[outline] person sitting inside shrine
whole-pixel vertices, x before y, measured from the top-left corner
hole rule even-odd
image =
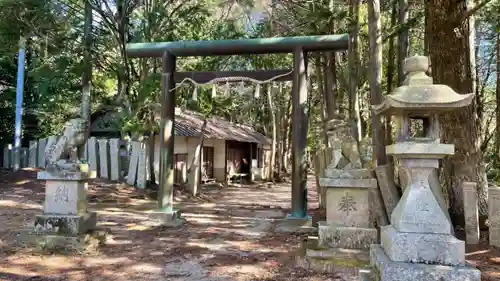
[[[242,158],[241,162],[240,169],[239,173],[245,176],[242,177],[247,181],[250,181],[250,166],[248,161],[246,158]]]

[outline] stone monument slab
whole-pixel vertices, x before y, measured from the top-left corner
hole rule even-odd
[[[98,177],[100,171],[99,166],[98,150],[97,143],[97,139],[94,137],[92,137],[87,140],[88,158],[89,167],[90,173],[90,177],[93,178]]]
[[[121,165],[120,144],[120,139],[114,138],[109,140],[109,144],[110,174],[110,179],[115,181],[119,181],[121,178],[120,171],[121,173]]]
[[[466,240],[467,244],[479,244],[480,233],[479,230],[479,220],[478,203],[477,188],[477,184],[473,182],[463,182],[462,185],[464,200],[464,208],[465,224]]]
[[[108,140],[106,139],[98,139],[97,142],[98,142],[99,152],[99,177],[102,178],[109,179],[109,165],[108,158],[109,160]]]
[[[3,167],[6,168],[11,168],[12,166],[11,156],[12,152],[12,146],[13,145],[9,144],[8,145],[4,147],[3,156]]]
[[[37,152],[38,146],[38,142],[36,141],[30,141],[29,144],[29,167],[34,168],[38,167],[37,166],[37,159],[38,155]]]
[[[48,139],[40,139],[38,142],[38,161],[37,161],[39,169],[40,168],[45,168],[46,163],[45,162],[45,151],[47,140]]]
[[[496,186],[488,188],[488,208],[489,230],[489,243],[491,246],[500,247],[500,188]]]
[[[28,149],[26,148],[20,148],[20,166],[21,168],[25,168],[28,167]]]
[[[146,188],[147,178],[148,165],[147,164],[148,156],[147,158],[148,150],[148,146],[146,143],[142,143],[140,147],[138,163],[137,174],[137,188],[141,189],[145,189]]]
[[[400,195],[398,190],[395,184],[394,177],[394,171],[390,165],[381,165],[376,168],[375,171],[378,183],[381,193],[386,211],[390,219],[390,217],[393,211],[400,199]]]
[[[127,184],[132,185],[134,185],[136,181],[137,170],[138,170],[139,155],[141,148],[141,143],[139,142],[134,141],[132,142],[131,143],[131,153],[128,172],[127,177]]]

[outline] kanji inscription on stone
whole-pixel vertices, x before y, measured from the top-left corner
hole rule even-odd
[[[338,206],[338,210],[342,211],[348,214],[349,216],[349,212],[356,211],[357,211],[356,204],[356,203],[353,196],[349,195],[349,194],[347,191],[340,201]]]
[[[61,186],[57,187],[54,197],[54,200],[56,203],[61,202],[69,202],[69,194],[68,187],[63,185],[64,186]]]

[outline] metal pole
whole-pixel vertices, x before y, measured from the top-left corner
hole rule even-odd
[[[20,153],[22,124],[23,104],[24,73],[25,61],[25,47],[26,39],[21,36],[19,40],[18,66],[17,78],[16,95],[16,104],[15,125],[14,148],[14,161],[13,170],[17,172],[20,168]]]
[[[296,48],[293,53],[294,59],[293,87],[292,92],[292,179],[292,212],[289,217],[293,218],[302,219],[307,218],[307,161],[306,155],[308,127],[307,102],[308,81],[307,74],[307,55],[302,48]]]
[[[174,144],[174,131],[175,109],[175,87],[174,74],[176,66],[176,57],[166,51],[163,56],[162,93],[161,100],[160,155],[159,187],[158,202],[158,206],[161,211],[168,212],[173,212],[173,180],[174,172],[173,168]]]

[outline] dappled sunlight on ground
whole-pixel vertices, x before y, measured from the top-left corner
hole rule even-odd
[[[304,236],[275,233],[276,220],[284,218],[289,211],[291,187],[288,183],[221,187],[217,185],[203,187],[200,196],[194,198],[181,191],[176,191],[176,207],[182,210],[186,223],[178,228],[152,227],[147,224],[148,212],[156,208],[156,202],[150,200],[147,193],[122,184],[99,180],[89,183],[89,209],[98,212],[98,225],[111,230],[105,246],[101,247],[99,252],[91,255],[63,254],[43,254],[28,248],[16,248],[13,244],[15,233],[20,229],[32,227],[36,214],[42,213],[44,196],[44,184],[36,179],[36,170],[24,170],[17,173],[3,173],[0,178],[0,280],[104,280],[108,281],[131,280],[157,281],[162,280],[292,280],[328,280],[323,274],[316,275],[293,266],[294,250]],[[309,208],[317,208],[315,194],[310,194]]]
[[[63,281],[131,281],[200,281],[231,280],[279,281],[284,280],[311,281],[344,280],[346,273],[320,274],[296,267],[294,261],[295,250],[304,236],[276,232],[277,220],[285,217],[290,210],[290,196],[291,188],[289,183],[222,187],[218,185],[204,186],[199,196],[193,198],[181,190],[176,190],[175,199],[176,207],[182,210],[186,223],[178,228],[153,227],[147,224],[148,212],[156,208],[156,202],[149,200],[151,194],[125,185],[99,180],[89,183],[89,208],[97,212],[99,226],[111,229],[105,246],[101,247],[99,252],[91,255],[77,254],[42,254],[30,248],[18,248],[13,245],[16,232],[21,229],[32,227],[36,214],[42,213],[44,194],[44,184],[36,179],[36,170],[25,170],[15,173],[0,170],[0,280]],[[483,272],[482,281],[500,280],[500,251],[487,246],[482,238],[482,245],[468,248],[467,260]],[[313,178],[309,181],[309,208],[313,218],[324,218],[324,213],[318,211]]]

